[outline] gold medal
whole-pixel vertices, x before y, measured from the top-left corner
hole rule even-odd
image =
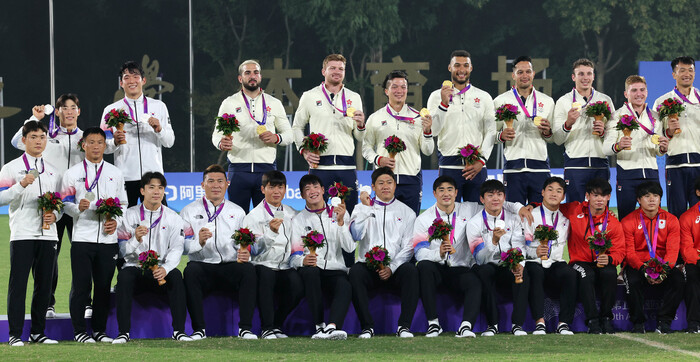
[[[583,108],[582,107],[580,103],[578,102],[573,102],[571,107],[576,110],[579,111]]]
[[[660,141],[660,136],[655,134],[651,136],[651,142],[656,145],[659,145]]]
[[[267,129],[265,125],[259,125],[256,130],[258,135],[260,135],[265,132],[267,131]]]
[[[453,87],[453,83],[449,80],[445,80],[442,84],[443,88],[444,86]]]
[[[533,121],[535,126],[540,126],[541,124],[541,122],[543,118],[539,116],[535,116],[537,117],[534,117]]]
[[[427,108],[422,108],[420,111],[420,116],[422,117],[426,117],[430,115],[430,113]]]
[[[354,107],[348,107],[346,111],[347,118],[348,117],[353,117],[356,110]]]

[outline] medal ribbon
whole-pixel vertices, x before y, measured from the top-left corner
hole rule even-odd
[[[391,108],[387,102],[386,110],[388,114],[398,121],[408,122],[409,123],[413,124],[415,123],[415,119],[419,117],[417,116],[412,118],[410,117],[401,116],[395,115],[391,112]],[[420,113],[408,105],[409,110],[419,115]]]
[[[266,102],[263,94],[261,91],[260,94],[262,99],[263,115],[263,119],[261,122],[257,121],[255,117],[252,115],[251,108],[247,99],[247,96],[241,91],[244,101],[250,117],[259,125],[265,125],[266,123],[267,115]]]
[[[51,139],[55,138],[61,128],[57,124],[56,126],[55,117],[55,111],[51,113],[49,119],[49,127],[48,134]]]
[[[225,201],[222,201],[220,205],[215,210],[214,214],[212,215],[209,211],[208,204],[205,197],[202,198],[202,199],[204,206],[206,212],[208,217],[208,222],[211,222],[216,219],[222,210],[225,204]]]
[[[651,111],[648,106],[649,105],[645,105],[647,114],[650,120],[651,124],[651,130],[644,126],[641,122],[639,118],[626,101],[625,103],[626,107],[635,118],[637,121],[639,125],[647,134],[652,135],[654,134],[654,128],[656,121],[652,115]]]
[[[263,204],[266,211],[271,217],[275,218],[274,213],[272,212],[270,207],[266,200],[263,200]],[[283,207],[282,205],[282,209],[283,211]]]
[[[465,93],[471,88],[471,84],[468,84],[467,86],[457,93],[455,94],[456,96],[460,96]],[[450,96],[450,103],[452,100],[454,95],[452,94]]]
[[[327,92],[325,86],[325,82],[322,82],[321,87],[323,93],[325,97],[331,106],[343,114],[343,116],[347,116],[347,106],[344,89],[344,87],[342,91],[342,104],[343,108],[341,109],[335,106],[333,102]]]
[[[674,87],[674,91],[683,101],[692,105],[693,103],[684,95],[679,91],[677,87]],[[695,95],[698,100],[700,101],[700,94],[698,94],[697,89],[693,89]]]
[[[656,219],[656,228],[654,229],[654,225],[650,223],[650,227],[652,227],[652,238],[650,239],[649,233],[645,223],[643,213],[640,212],[640,220],[645,238],[651,258],[656,258],[656,251],[658,238],[659,226],[660,215],[657,214]]]
[[[32,170],[32,169],[29,164],[28,160],[26,156],[26,154],[25,152],[22,156],[22,157],[27,173]],[[43,158],[41,160],[42,170],[40,173],[38,169],[37,168],[37,172],[39,172],[39,174],[43,174],[45,170],[45,166]]]
[[[138,121],[135,117],[134,115],[134,111],[131,107],[126,97],[123,100],[124,102],[127,106],[128,107],[131,119],[136,123],[138,123]],[[145,114],[148,114],[148,108],[147,99],[145,95],[143,95],[144,111]]]
[[[593,89],[591,89],[591,95],[583,106],[584,107],[586,107],[591,101],[594,95],[595,90]],[[574,87],[572,92],[573,96],[572,104],[574,102],[576,102],[576,88]]]
[[[308,208],[308,206],[305,206],[305,208],[308,212],[313,213],[317,213],[325,210],[328,214],[328,217],[331,218],[333,213],[334,207],[329,207],[327,204],[322,208],[314,210]]]
[[[161,205],[161,209],[159,217],[153,222],[149,228],[149,229],[153,229],[160,221],[163,215],[163,208]],[[145,209],[142,203],[140,206],[140,220],[143,221],[145,220]]]
[[[546,226],[550,226],[547,223],[544,211],[544,207],[542,204],[540,207],[542,223]],[[553,225],[550,225],[555,229],[556,229],[558,222],[559,218],[559,214],[560,213],[556,212],[556,217],[554,220]],[[548,240],[548,255],[547,253],[548,257],[551,253],[552,240]]]
[[[383,202],[380,200],[376,198],[376,195],[374,198],[370,199],[370,206],[373,206],[375,203],[381,206],[388,206],[392,204],[396,199],[394,198],[389,202],[387,203]]]
[[[593,236],[595,231],[595,226],[593,220],[593,216],[590,207],[590,205],[588,205],[588,213],[590,228],[591,236]],[[602,232],[606,231],[608,221],[608,217],[609,213],[608,209],[606,207],[606,211],[604,219],[602,224],[601,231]],[[598,255],[598,252],[595,252],[596,255]],[[585,234],[584,237],[585,239]]]
[[[530,115],[526,108],[515,87],[514,88],[513,86],[512,91],[517,101],[521,108],[524,112],[527,118],[531,118],[534,119],[537,115],[537,108],[536,91],[533,86],[532,92],[533,100],[533,111],[532,115]]]
[[[92,183],[88,186],[88,182],[87,163],[84,159],[83,162],[85,173],[85,187],[87,192],[91,192],[92,189],[96,186],[101,174],[104,165],[103,161],[96,173],[96,176]]]
[[[482,210],[482,215],[484,223],[488,231],[492,231],[494,230],[490,228],[488,223],[486,211],[484,210]],[[501,214],[501,220],[505,221],[504,220],[505,212],[502,211]],[[494,227],[495,229],[495,225],[494,223]]]

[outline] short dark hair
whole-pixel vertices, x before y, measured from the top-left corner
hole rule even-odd
[[[657,195],[661,197],[663,196],[663,190],[659,182],[653,181],[647,181],[638,185],[635,189],[635,194],[637,199],[638,199],[650,193]]]
[[[525,61],[531,63],[532,63],[531,57],[523,55],[518,57],[513,61],[512,66],[513,64],[513,70],[515,70],[515,66],[519,63]]]
[[[572,69],[572,73],[575,73],[575,69],[581,66],[587,66],[595,69],[595,67],[594,63],[590,60],[586,58],[580,58],[573,63]]]
[[[56,104],[56,108],[59,108],[65,105],[65,104],[68,100],[72,100],[76,105],[79,109],[80,107],[80,103],[78,98],[76,94],[70,93],[65,93],[67,94],[63,94],[57,99]]]
[[[380,167],[373,171],[371,175],[371,183],[374,184],[379,177],[383,175],[387,175],[391,176],[394,181],[396,181],[396,177],[394,173],[391,168],[385,166],[381,167]]]
[[[435,179],[433,183],[433,191],[436,191],[438,187],[444,183],[448,183],[454,187],[455,189],[457,186],[455,180],[450,176],[446,175],[442,175]]]
[[[126,61],[120,68],[119,75],[120,79],[125,73],[136,74],[141,75],[139,76],[144,77],[144,73],[143,69],[140,64],[133,61]]]
[[[383,82],[383,88],[386,89],[388,81],[398,78],[401,78],[406,79],[407,83],[408,81],[408,77],[405,71],[401,70],[395,70],[388,73]]]
[[[490,193],[499,192],[505,193],[505,188],[504,184],[500,181],[495,179],[492,179],[484,181],[480,187],[480,196],[483,197],[486,193]]]
[[[300,179],[299,184],[299,188],[300,192],[303,192],[303,189],[308,185],[319,184],[317,185],[323,186],[323,184],[320,178],[316,175],[310,174],[306,174]]]
[[[43,133],[47,133],[48,129],[46,125],[40,122],[36,121],[32,121],[25,123],[22,128],[22,137],[26,137],[30,132],[39,131],[43,131]]]
[[[286,177],[281,171],[276,170],[272,170],[263,174],[261,184],[264,187],[268,185],[274,186],[278,186],[282,185],[286,186],[287,182]]]
[[[453,57],[464,57],[471,58],[471,56],[469,52],[465,50],[455,50],[451,53],[450,58],[450,62]]]
[[[544,182],[542,190],[543,189],[544,190],[551,184],[556,183],[560,185],[563,189],[565,194],[566,192],[566,182],[561,177],[553,176],[548,178]]]
[[[681,56],[676,58],[671,61],[671,67],[673,72],[675,72],[675,70],[676,66],[680,63],[682,64],[695,65],[695,61],[692,57],[688,56]]]
[[[203,173],[202,177],[204,181],[209,173],[222,173],[226,176],[226,172],[222,166],[218,164],[213,164],[209,166],[208,166]]]
[[[612,191],[612,188],[610,184],[607,179],[601,178],[593,178],[586,183],[585,188],[587,193],[591,194],[595,193],[603,196],[610,195]]]
[[[90,127],[84,130],[82,138],[85,140],[88,136],[92,134],[96,134],[101,135],[106,141],[106,135],[104,131],[101,128],[97,127]]]
[[[161,185],[165,188],[167,186],[167,182],[165,177],[162,173],[155,171],[157,172],[148,172],[144,173],[140,181],[140,188],[145,188],[151,181],[151,180],[155,179],[159,180]]]

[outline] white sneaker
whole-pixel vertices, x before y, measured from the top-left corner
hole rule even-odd
[[[513,325],[512,330],[512,334],[515,336],[523,336],[527,335],[527,331],[526,333],[519,325]]]
[[[127,334],[119,334],[112,342],[112,344],[125,344],[130,341],[130,337],[129,333],[125,333]]]
[[[427,331],[425,336],[429,338],[438,337],[443,331],[439,324],[430,324]]]
[[[85,307],[84,318],[86,319],[91,318],[93,313],[93,309],[92,306],[87,306]]]
[[[266,330],[262,332],[261,337],[263,339],[277,339],[277,338],[273,330]]]
[[[481,334],[482,337],[491,337],[495,336],[498,332],[498,328],[497,325],[491,325],[493,326],[489,326],[488,329]]]
[[[368,328],[370,329],[363,329],[361,333],[362,334],[359,334],[358,338],[363,339],[369,339],[373,337],[374,333],[373,328]]]
[[[205,339],[207,338],[205,331],[205,329],[201,329],[196,331],[191,335],[190,334],[190,338],[194,341]]]
[[[399,326],[397,329],[396,336],[400,338],[413,338],[414,336],[410,331],[409,329],[405,327]]]
[[[92,344],[96,343],[94,339],[89,335],[87,333],[81,332],[83,333],[79,333],[74,336],[74,340],[77,342],[84,343],[88,343]]]
[[[544,323],[537,323],[536,327],[532,334],[535,335],[546,335],[546,327]]]
[[[43,333],[39,334],[31,334],[30,337],[29,341],[30,343],[49,344],[58,344],[58,341],[49,338],[45,335]]]
[[[316,331],[312,336],[311,338],[314,339],[323,339],[324,331],[325,327],[325,323],[316,326]]]
[[[312,336],[312,339],[317,339],[340,340],[347,340],[347,334],[344,330],[339,330],[333,327],[326,327],[323,331]]]
[[[567,323],[561,323],[557,328],[557,334],[564,335],[572,335],[574,334],[570,329]]]
[[[471,329],[471,325],[469,322],[465,321],[461,324],[460,328],[455,335],[455,337],[460,338],[475,338],[475,334]]]
[[[253,340],[258,339],[257,335],[253,334],[251,331],[244,329],[239,329],[239,333],[238,337],[242,339],[244,339]]]
[[[56,314],[55,309],[53,306],[51,306],[47,308],[46,314],[46,318],[55,318]]]
[[[180,331],[174,331],[172,337],[173,340],[180,342],[190,342],[194,340],[184,333]]]
[[[93,338],[96,342],[107,343],[112,343],[113,341],[113,339],[111,338],[103,332],[93,332]]]
[[[282,339],[287,338],[289,337],[279,329],[273,329],[273,332],[278,339]]]
[[[20,338],[12,336],[10,336],[9,339],[8,344],[12,347],[20,347],[24,346],[24,344]]]

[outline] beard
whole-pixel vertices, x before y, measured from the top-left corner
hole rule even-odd
[[[453,83],[460,84],[460,85],[467,84],[470,80],[469,76],[467,76],[464,81],[461,81],[452,76],[452,79]]]
[[[251,85],[248,83],[244,83],[243,86],[246,89],[252,92],[257,91],[259,88],[259,84],[257,83],[254,84],[256,85]]]

